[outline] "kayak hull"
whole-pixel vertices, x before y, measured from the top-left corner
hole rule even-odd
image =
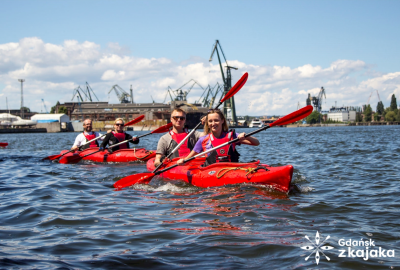
[[[145,148],[133,149],[124,149],[118,150],[110,154],[106,149],[106,151],[98,152],[83,158],[85,160],[89,160],[95,162],[135,162],[142,161],[144,162],[156,156],[156,151],[152,150],[146,150]],[[69,153],[60,159],[60,163],[63,163],[63,158],[69,156],[78,155],[83,156],[99,150],[98,146],[93,148],[89,148],[82,151],[78,153]],[[63,154],[69,150],[64,150],[60,152]]]
[[[284,166],[274,167],[264,164],[260,164],[260,161],[245,163],[238,163],[228,162],[218,163],[205,167],[201,167],[205,160],[205,158],[197,158],[181,166],[178,166],[160,174],[161,177],[173,180],[182,180],[195,186],[204,188],[234,184],[248,183],[268,186],[276,190],[288,193],[293,174],[293,165],[288,165]],[[152,171],[155,169],[154,162],[154,157],[146,163],[148,171]],[[164,168],[174,165],[178,159],[174,159],[163,167]]]

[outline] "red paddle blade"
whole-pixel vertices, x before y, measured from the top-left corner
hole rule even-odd
[[[138,183],[142,183],[146,184],[150,182],[151,180],[155,175],[154,173],[138,173],[140,174],[131,175],[123,178],[114,183],[114,187],[117,188],[123,188],[134,185],[134,184]]]
[[[152,133],[163,133],[168,132],[171,127],[172,127],[172,123],[169,123],[156,129],[151,132]]]
[[[63,155],[61,154],[57,154],[59,155],[52,155],[42,159],[43,160],[53,160],[57,159]]]
[[[132,120],[125,124],[125,126],[127,126],[135,124],[143,120],[145,116],[146,115],[142,115]]]
[[[309,105],[307,106],[302,108],[283,117],[275,121],[269,125],[271,127],[279,125],[286,125],[297,121],[306,117],[311,114],[311,113],[313,110],[313,106]]]
[[[220,101],[221,103],[230,98],[234,95],[243,87],[246,82],[248,78],[248,73],[246,72],[239,80]]]
[[[0,147],[4,147],[8,146],[8,143],[4,142],[5,143],[1,142],[0,143]]]
[[[60,159],[59,163],[64,164],[72,164],[77,163],[84,157],[82,157],[78,155],[74,155],[72,156],[68,156],[64,157],[61,159]]]

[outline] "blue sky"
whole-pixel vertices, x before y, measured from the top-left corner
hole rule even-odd
[[[0,44],[17,43],[22,39],[36,37],[48,44],[61,45],[67,40],[74,40],[81,44],[87,41],[98,45],[103,53],[109,52],[109,43],[118,44],[118,53],[132,58],[155,59],[167,58],[178,66],[186,66],[190,63],[207,63],[215,40],[219,39],[228,60],[259,67],[287,67],[294,69],[307,65],[324,69],[329,68],[337,60],[360,61],[364,63],[363,67],[351,71],[346,76],[358,83],[387,74],[399,72],[400,54],[399,17],[400,1],[226,1],[17,1],[1,1],[0,26]],[[5,88],[12,80],[7,81],[5,71],[3,79],[0,75],[0,89],[4,95],[9,95]],[[363,103],[352,98],[343,98],[343,103]],[[296,93],[303,90],[307,92],[314,91],[310,87],[294,89]],[[232,75],[236,81],[245,70],[241,70]],[[71,77],[64,82],[83,84]],[[397,82],[389,90],[396,94],[398,86]],[[286,113],[282,108],[267,113]],[[56,100],[55,96],[48,101],[49,105]],[[176,82],[176,87],[181,85],[186,81]],[[153,82],[162,78],[148,78]],[[370,91],[365,90],[367,101]],[[253,73],[257,73],[257,68],[253,68]],[[315,88],[322,86],[317,82]],[[383,100],[388,106],[390,101]],[[51,82],[51,78],[43,81]],[[328,95],[330,89],[326,87]]]

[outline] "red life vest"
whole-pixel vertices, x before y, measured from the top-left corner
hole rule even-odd
[[[90,134],[85,134],[85,132],[83,132],[83,134],[85,137],[87,141],[89,141],[95,138],[96,138],[96,136],[95,132],[92,132],[91,136]],[[92,141],[89,145],[89,148],[97,147],[99,146],[97,140],[94,140],[96,141]]]
[[[237,162],[238,157],[234,156],[235,152],[235,144],[230,144],[215,150],[217,155],[216,158],[216,162],[222,162],[220,161],[229,162]],[[207,151],[208,150],[206,146],[210,143],[211,143],[212,148],[213,148],[230,141],[234,139],[233,136],[233,132],[235,131],[231,131],[226,133],[225,134],[222,138],[216,138],[211,134],[213,133],[208,134],[202,143],[203,152]],[[234,157],[233,159],[231,158]]]
[[[173,140],[178,144],[189,134],[185,128],[184,132],[179,134],[175,133],[171,130],[169,132]],[[179,157],[186,157],[191,151],[188,146],[187,139],[186,142],[183,143],[178,150],[179,154]]]
[[[112,131],[113,134],[116,139],[117,137],[118,142],[126,141],[125,140],[125,134],[124,132],[120,133]],[[123,144],[122,144],[118,146],[120,151],[122,149],[127,149],[127,143]]]

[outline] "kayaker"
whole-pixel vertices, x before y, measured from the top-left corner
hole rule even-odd
[[[124,129],[124,120],[121,118],[117,118],[114,122],[114,130],[113,130],[106,135],[103,141],[100,146],[100,150],[102,150],[108,145],[109,145],[109,149],[108,147],[109,152],[113,152],[120,149],[129,149],[129,143],[137,144],[139,143],[139,139],[135,138],[131,141],[125,143],[118,146],[112,147],[111,146],[115,144],[119,143],[123,141],[129,140],[133,138],[130,134],[124,132],[123,127]]]
[[[162,162],[165,157],[169,155],[174,148],[186,137],[189,132],[185,127],[186,119],[186,112],[179,108],[177,108],[172,111],[171,116],[171,122],[173,126],[169,133],[167,133],[161,137],[158,143],[154,164],[156,167]],[[192,150],[199,138],[204,135],[202,132],[195,131],[188,139],[185,143],[183,143],[180,147],[170,158],[183,157],[187,156]]]
[[[239,142],[222,147],[208,154],[204,166],[206,166],[218,162],[239,162],[239,154],[236,150],[236,145],[244,144],[258,146],[260,141],[254,137],[249,137],[245,138],[245,133],[238,134],[233,130],[228,130],[228,126],[225,118],[222,112],[218,109],[208,110],[207,117],[204,128],[204,133],[207,134],[199,139],[190,154],[184,158],[179,159],[177,164],[182,165],[184,160],[192,157],[199,153],[206,151],[236,138],[238,138]]]
[[[97,147],[102,143],[103,139],[104,138],[100,138],[82,147],[79,147],[89,141],[102,135],[101,133],[96,132],[92,131],[92,120],[90,119],[85,119],[83,123],[83,125],[84,131],[77,136],[73,145],[71,149],[74,152],[80,148],[80,150],[83,150],[88,148]]]

